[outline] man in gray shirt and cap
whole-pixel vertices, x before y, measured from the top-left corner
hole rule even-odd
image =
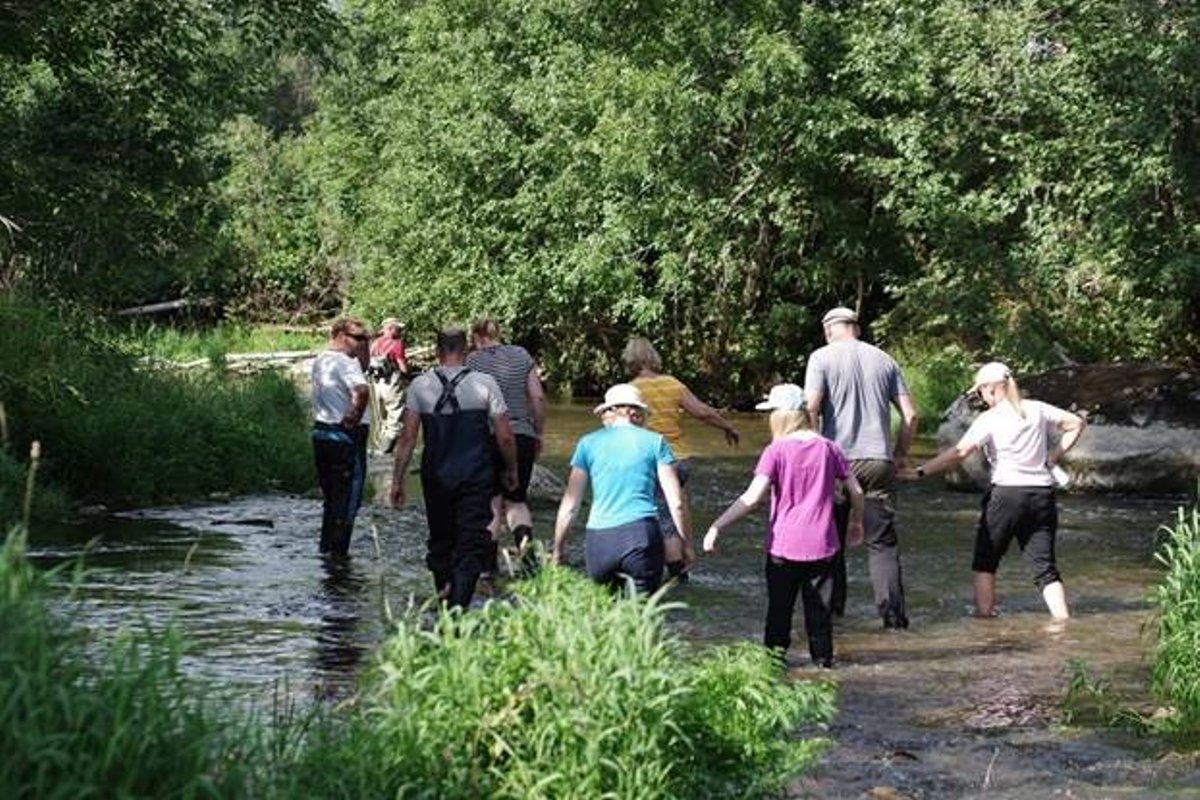
[[[898,541],[894,523],[896,471],[904,467],[917,426],[917,411],[895,360],[884,351],[859,340],[858,314],[841,306],[831,310],[821,319],[827,344],[814,352],[808,360],[805,382],[807,411],[815,429],[842,447],[865,494],[864,536],[875,602],[886,629],[908,628],[903,589]],[[846,593],[846,570],[844,550],[849,504],[843,497],[834,509],[844,549],[835,557],[833,606],[836,614],[844,612]],[[900,427],[893,446],[891,435],[891,406],[900,412]]]

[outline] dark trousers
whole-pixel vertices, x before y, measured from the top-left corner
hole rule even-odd
[[[851,467],[865,494],[864,543],[867,549],[869,570],[876,607],[887,628],[908,628],[906,613],[898,539],[895,527],[895,468],[893,462],[882,460],[858,460],[851,462]],[[835,519],[842,547],[834,560],[833,609],[838,616],[844,613],[847,589],[845,547],[850,510],[849,499],[840,495],[835,505]]]
[[[429,530],[426,561],[438,592],[447,592],[446,599],[451,606],[467,607],[492,550],[492,540],[488,527],[492,519],[491,506],[494,482],[490,475],[485,479],[446,487],[423,471],[422,484]]]
[[[816,561],[793,561],[767,556],[766,575],[768,602],[764,638],[764,643],[769,649],[786,651],[790,647],[792,622],[797,594],[801,597],[810,654],[815,664],[831,667],[833,654],[832,602],[833,598],[833,558]]]
[[[1031,487],[991,486],[983,499],[983,507],[978,527],[972,569],[977,572],[995,573],[1011,541],[1015,538],[1032,572],[1035,583],[1040,590],[1052,583],[1062,581],[1056,565],[1055,547],[1058,519],[1055,491],[1052,487]]]
[[[350,431],[341,426],[316,423],[312,432],[315,464],[324,500],[321,532],[319,548],[322,554],[344,557],[348,554],[355,517],[361,504],[366,473],[368,426],[361,425]]]
[[[639,594],[651,594],[660,587],[664,565],[663,537],[656,518],[647,518],[604,529],[588,529],[585,534],[585,556],[587,573],[592,580],[606,585],[615,591],[625,586],[626,580],[630,580]]]

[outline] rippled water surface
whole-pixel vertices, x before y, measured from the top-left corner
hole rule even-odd
[[[1193,758],[1171,754],[1164,743],[1107,730],[1063,727],[1060,714],[1069,660],[1082,660],[1125,701],[1147,712],[1154,710],[1146,686],[1148,593],[1159,572],[1152,557],[1158,526],[1172,521],[1181,498],[1062,496],[1059,559],[1075,618],[1055,629],[1015,550],[1003,562],[998,582],[1002,615],[993,621],[970,618],[970,554],[979,496],[948,492],[931,482],[902,488],[898,518],[911,631],[885,633],[875,618],[863,552],[851,552],[850,603],[835,633],[841,714],[824,734],[834,742],[818,771],[792,787],[800,797],[1200,797],[1200,770]],[[186,668],[258,701],[281,688],[301,698],[344,695],[383,634],[387,612],[427,598],[431,584],[423,565],[425,518],[417,505],[398,510],[371,503],[359,517],[350,566],[331,572],[316,555],[321,501],[315,496],[253,496],[177,508],[143,510],[89,526],[38,530],[32,548],[40,564],[86,557],[73,601],[63,604],[75,621],[103,635],[131,625],[179,623],[190,645]],[[721,553],[704,559],[676,597],[688,605],[672,621],[687,638],[700,643],[759,639],[764,608],[761,523],[748,521],[723,538]],[[762,417],[743,416],[743,447],[729,451],[715,430],[691,429],[704,454],[688,488],[699,528],[743,489],[766,434]],[[561,478],[573,441],[596,424],[584,404],[553,407],[544,465]],[[544,500],[533,507],[540,537],[549,536],[555,505]],[[799,680],[817,676],[804,663],[799,617],[792,671]],[[388,463],[372,465],[383,494]],[[577,562],[582,534],[572,541]],[[414,477],[409,496],[420,498]]]

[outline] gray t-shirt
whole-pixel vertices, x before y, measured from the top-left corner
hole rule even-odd
[[[497,383],[490,375],[472,370],[454,390],[461,411],[485,410],[490,419],[507,413],[507,406]],[[406,401],[409,407],[418,414],[431,414],[442,394],[443,388],[432,369],[416,377],[408,387]],[[452,380],[464,368],[459,366],[439,367],[448,379]],[[442,413],[452,413],[447,406]]]
[[[892,460],[892,447],[890,406],[893,399],[909,393],[898,365],[893,358],[879,348],[856,339],[847,339],[833,342],[815,351],[810,357],[807,365],[805,383],[806,392],[820,392],[822,396],[821,413],[821,434],[839,444],[850,460],[875,459]]]

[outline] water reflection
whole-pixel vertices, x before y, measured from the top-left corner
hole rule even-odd
[[[324,606],[315,635],[314,667],[319,679],[317,697],[332,698],[348,692],[368,646],[368,642],[364,636],[363,611],[368,582],[364,573],[350,559],[326,557],[322,561],[323,577],[320,584],[320,600]]]

